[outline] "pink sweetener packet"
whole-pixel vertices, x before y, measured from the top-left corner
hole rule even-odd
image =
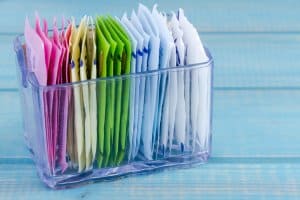
[[[54,167],[56,166],[56,162],[58,159],[58,154],[57,153],[60,149],[58,144],[60,143],[59,139],[61,134],[63,134],[61,130],[61,126],[62,122],[61,117],[62,113],[60,112],[59,111],[60,107],[64,107],[61,105],[64,101],[64,100],[61,96],[62,91],[60,90],[56,90],[54,91],[53,91],[52,112],[52,137],[53,147],[52,152],[53,150],[53,156],[54,160],[53,161]],[[57,49],[56,56],[57,62],[54,70],[52,71],[57,75],[53,74],[53,84],[60,84],[61,82],[61,72],[64,49],[64,48],[61,43],[60,39],[60,35],[57,26],[56,19],[54,19],[53,34],[52,40],[55,45],[56,45]]]
[[[36,77],[39,84],[43,86],[47,86],[47,79],[48,75],[46,63],[45,58],[44,45],[43,41],[38,34],[33,28],[31,28],[28,18],[26,18],[25,23],[25,28],[24,33],[26,50],[26,54],[27,66],[29,69],[29,71],[33,71]],[[45,143],[47,155],[48,165],[51,168],[50,164],[52,159],[49,142],[50,140],[48,127],[49,129],[48,122],[49,120],[47,116],[48,116],[48,107],[46,99],[46,95],[45,92],[42,94],[44,110],[45,130],[46,133],[44,141]]]
[[[48,139],[50,163],[50,168],[52,171],[53,174],[54,172],[56,161],[56,153],[57,145],[56,147],[57,129],[57,120],[58,122],[57,114],[58,106],[57,104],[58,100],[57,93],[55,88],[49,88],[46,95],[45,99],[45,103],[47,111],[46,114],[47,114],[46,119],[48,126],[47,128],[48,132]],[[52,46],[49,65],[48,71],[47,84],[49,85],[53,85],[57,84],[57,76],[59,65],[61,53],[61,50],[59,46],[55,41],[54,36],[54,32],[52,38],[47,37],[50,39]],[[48,31],[48,26],[46,21],[44,21],[44,29]],[[55,25],[54,28],[55,30]]]
[[[60,59],[61,51],[60,47],[58,46],[54,40],[54,36],[51,40],[52,44],[52,48],[50,60],[50,67],[48,73],[48,84],[51,85],[57,84],[58,71]],[[53,33],[55,36],[55,31]],[[55,30],[55,27],[54,28]]]
[[[25,40],[26,47],[27,65],[28,66],[30,71],[33,71],[39,83],[39,84],[44,86],[47,85],[47,69],[45,60],[44,45],[41,39],[37,33],[31,27],[28,18],[26,18],[25,23],[25,28],[24,32]]]
[[[58,163],[63,173],[66,169],[67,169],[68,165],[66,161],[66,149],[67,137],[68,115],[68,107],[69,101],[68,92],[68,88],[64,88],[64,89],[57,91],[59,92],[58,97],[58,128],[57,147],[58,147],[57,151],[57,155]],[[55,33],[54,39],[55,41],[60,43],[60,46],[62,51],[60,63],[58,73],[58,82],[59,84],[66,83],[64,69],[65,71],[65,63],[68,58],[67,52],[66,41],[64,31],[65,27],[64,26],[64,18],[62,21],[62,30],[59,34]]]
[[[45,127],[46,139],[46,143],[48,159],[49,166],[52,172],[53,166],[53,155],[52,151],[51,132],[51,122],[50,113],[51,113],[49,100],[49,96],[48,92],[43,92],[44,112]]]
[[[53,152],[51,132],[51,124],[50,126],[51,121],[50,117],[52,104],[50,99],[51,94],[47,94],[50,92],[44,92],[43,96],[44,106],[44,112],[45,126],[47,142],[47,151],[49,159],[50,168],[52,169],[53,167]],[[50,65],[50,61],[52,49],[52,43],[51,41],[42,29],[40,25],[40,19],[38,14],[36,11],[36,23],[35,30],[36,32],[40,37],[43,42],[44,46],[45,61],[46,63],[47,71],[49,71]],[[47,23],[44,23],[44,27],[47,26]]]
[[[43,30],[44,34],[48,37],[48,24],[46,19],[43,19]]]
[[[40,19],[38,14],[36,11],[36,24],[35,28],[36,32],[40,37],[42,40],[44,44],[45,61],[46,61],[47,70],[49,69],[51,53],[52,48],[52,44],[50,40],[47,36],[43,31],[40,24]]]

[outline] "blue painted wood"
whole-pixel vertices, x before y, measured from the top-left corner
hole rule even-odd
[[[156,2],[162,10],[176,10],[180,7],[184,8],[188,16],[201,31],[218,32],[230,31],[237,32],[278,32],[282,31],[289,32],[300,32],[300,17],[299,12],[300,2],[296,0],[275,1],[269,0],[257,0],[251,1],[243,0],[239,1],[233,0],[220,0],[210,1],[188,0],[144,0],[143,3],[150,7]],[[26,15],[33,16],[36,9],[38,11],[49,20],[55,15],[75,16],[77,17],[86,14],[105,14],[120,15],[125,11],[130,12],[138,6],[138,2],[130,1],[120,1],[102,0],[101,2],[96,0],[90,0],[89,2],[77,0],[67,1],[56,0],[46,1],[27,0],[26,3],[19,0],[11,0],[7,1],[1,1],[0,24],[0,33],[22,32],[23,28],[24,19]]]
[[[3,199],[28,199],[32,200],[39,199],[51,199],[55,200],[59,198],[68,199],[154,199],[227,199],[231,200],[248,199],[297,199],[300,194],[300,163],[299,159],[295,162],[279,162],[275,159],[271,160],[258,159],[254,162],[242,162],[237,159],[235,164],[227,163],[222,159],[217,158],[213,158],[210,163],[187,169],[179,169],[160,172],[149,175],[134,176],[110,182],[105,182],[93,184],[71,189],[54,191],[50,190],[40,183],[32,164],[8,164],[0,165],[0,194]]]
[[[9,35],[0,35],[0,53],[1,57],[0,68],[0,89],[15,88],[16,88],[17,83],[16,74],[16,63],[15,54],[13,50],[13,40],[15,36]]]
[[[0,1],[0,144],[0,199],[91,199],[148,199],[200,199],[259,199],[300,199],[300,136],[299,131],[300,106],[299,102],[300,96],[299,61],[300,55],[300,15],[299,11],[300,1],[295,0],[277,1],[266,0],[252,1],[218,0],[214,1],[178,0],[156,1],[162,10],[174,10],[180,7],[184,8],[190,19],[200,31],[203,42],[209,47],[215,59],[215,84],[213,124],[213,155],[208,164],[188,169],[167,171],[144,176],[136,176],[117,181],[94,184],[68,190],[52,191],[45,187],[36,175],[36,171],[23,142],[19,96],[16,89],[14,54],[12,48],[12,40],[16,33],[22,32],[25,15],[29,15],[33,19],[34,11],[38,10],[44,18],[50,19],[55,15],[60,15],[80,17],[84,14],[106,14],[118,15],[137,7],[138,3],[129,1],[71,1],[58,1],[12,0],[8,1]],[[142,1],[149,6],[153,5],[154,1]]]
[[[271,34],[251,34],[247,33],[241,34],[225,34],[202,34],[202,39],[204,42],[210,49],[215,61],[215,86],[220,87],[300,87],[300,79],[298,78],[300,74],[299,62],[300,54],[300,45],[299,34],[287,34],[281,33]]]
[[[278,89],[230,90],[219,90],[215,91],[213,138],[213,155],[216,156],[249,157],[247,156],[262,157],[268,156],[275,157],[283,157],[285,156],[300,157],[300,144],[299,146],[300,137],[298,133],[300,129],[300,124],[298,123],[300,116],[300,106],[299,102],[300,96],[300,90]]]
[[[27,150],[24,145],[24,140],[22,130],[22,123],[21,118],[22,120],[20,105],[20,101],[19,94],[15,91],[9,91],[3,92],[3,90],[0,94],[0,105],[1,103],[0,115],[0,160],[4,158],[20,158],[29,157],[29,154]]]

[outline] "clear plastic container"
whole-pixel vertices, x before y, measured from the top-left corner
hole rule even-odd
[[[40,177],[50,188],[64,188],[76,185],[138,173],[149,173],[159,169],[164,169],[172,167],[186,167],[194,164],[206,162],[211,152],[212,83],[213,60],[208,50],[206,52],[209,58],[208,62],[139,73],[97,79],[80,82],[48,86],[39,85],[34,74],[26,64],[23,35],[14,40],[14,46],[17,58],[17,73],[19,77],[19,81],[23,119],[23,129],[26,142],[37,168]],[[94,98],[94,106],[90,113],[97,126],[82,134],[76,125],[76,104],[78,100],[74,96],[81,94],[82,118],[84,122],[87,115],[85,111],[83,93],[87,90],[91,91],[90,99]],[[107,130],[109,126],[113,129],[110,136]],[[114,99],[110,94],[115,91]],[[76,140],[81,137],[82,143]],[[114,115],[112,120],[108,115]]]

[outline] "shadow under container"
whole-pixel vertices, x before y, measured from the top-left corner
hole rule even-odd
[[[19,82],[23,119],[23,128],[26,144],[36,165],[38,173],[43,182],[51,188],[63,188],[140,173],[150,173],[157,170],[180,167],[188,167],[192,165],[206,162],[211,152],[212,81],[213,60],[207,48],[206,53],[209,58],[208,62],[125,75],[101,78],[79,82],[47,86],[39,85],[35,75],[26,64],[23,36],[18,36],[14,42],[14,46],[17,58],[17,71]]]

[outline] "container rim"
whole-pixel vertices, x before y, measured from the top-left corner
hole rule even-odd
[[[213,59],[209,50],[206,46],[203,47],[208,58],[207,62],[203,62],[191,64],[180,66],[176,66],[159,69],[152,70],[148,70],[143,72],[138,72],[132,73],[113,76],[107,77],[101,77],[94,79],[90,79],[82,81],[71,82],[67,83],[48,85],[41,85],[39,84],[35,75],[33,71],[29,71],[26,67],[26,71],[28,72],[27,76],[28,83],[33,87],[37,89],[48,90],[60,88],[71,87],[78,86],[84,84],[95,84],[98,82],[114,80],[119,80],[133,78],[143,77],[147,77],[157,75],[168,72],[179,71],[183,71],[201,68],[206,68],[210,67],[212,68]],[[14,42],[14,49],[16,53],[22,48],[22,42],[21,42],[24,37],[24,34],[20,34],[15,37]],[[48,31],[51,32],[51,30]]]

